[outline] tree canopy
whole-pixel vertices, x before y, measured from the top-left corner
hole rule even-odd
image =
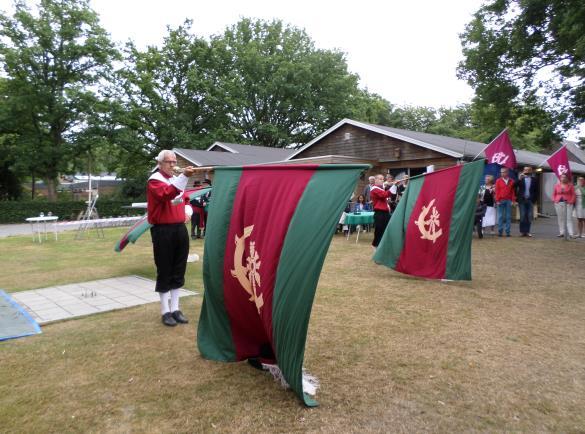
[[[75,146],[77,136],[86,128],[89,114],[98,108],[99,99],[95,88],[106,77],[111,61],[118,55],[106,32],[99,25],[97,14],[90,9],[87,0],[41,0],[36,14],[21,1],[15,2],[15,11],[12,17],[0,13],[0,58],[7,80],[4,89],[4,105],[9,106],[15,128],[23,145],[28,145],[30,170],[44,179],[49,187],[49,197],[54,198],[56,180],[60,172],[67,170],[68,157],[78,152]]]
[[[465,58],[457,72],[477,91],[473,103],[452,107],[395,106],[379,95],[359,86],[359,77],[349,70],[344,52],[317,48],[306,31],[280,21],[243,18],[213,37],[198,36],[190,20],[175,28],[169,28],[160,46],[138,47],[131,40],[123,46],[113,43],[87,0],[41,0],[31,9],[24,0],[15,0],[13,14],[0,13],[0,177],[4,187],[0,189],[0,198],[15,198],[21,193],[17,187],[23,178],[42,179],[48,184],[50,196],[54,197],[57,175],[86,168],[114,170],[128,179],[142,179],[161,148],[205,148],[216,140],[277,147],[303,145],[343,118],[407,129],[487,142],[508,126],[516,147],[538,150],[549,145],[561,123],[573,125],[584,120],[584,7],[579,1],[491,0],[477,12],[462,37]]]
[[[316,49],[313,42],[305,31],[284,24],[279,19],[269,22],[258,20],[243,19],[235,25],[228,28],[223,34],[212,39],[211,45],[216,61],[218,83],[224,102],[223,109],[230,129],[242,142],[277,147],[282,147],[293,143],[302,144],[350,113],[360,93],[357,75],[350,73],[343,53],[333,50]]]
[[[458,69],[459,77],[465,79],[475,89],[476,101],[482,108],[489,107],[496,116],[493,120],[503,124],[515,119],[521,106],[544,109],[556,125],[573,128],[585,121],[585,2],[578,0],[490,0],[477,11],[461,36],[464,58]],[[520,110],[525,117],[530,110]]]

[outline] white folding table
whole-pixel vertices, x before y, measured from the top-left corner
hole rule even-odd
[[[52,223],[52,228],[56,241],[58,238],[57,232],[55,224],[58,219],[58,216],[40,216],[36,217],[30,217],[25,220],[31,224],[31,226],[33,241],[36,241],[37,234],[39,243],[42,243],[42,234],[44,233],[46,241],[48,239],[47,232],[47,223],[50,222]]]

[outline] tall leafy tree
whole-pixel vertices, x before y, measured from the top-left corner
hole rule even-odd
[[[96,110],[99,99],[96,88],[106,79],[112,61],[118,54],[107,33],[99,24],[98,16],[89,6],[89,0],[42,0],[36,5],[34,13],[22,0],[14,2],[14,15],[0,14],[0,62],[7,78],[6,93],[7,102],[20,117],[25,128],[20,135],[20,143],[28,148],[28,158],[34,161],[34,171],[47,182],[50,199],[56,199],[56,183],[59,173],[67,169],[69,157],[77,153],[77,137],[87,126],[87,117]]]
[[[363,96],[358,88],[358,77],[348,71],[344,54],[337,51],[317,49],[305,31],[284,24],[278,20],[269,22],[244,18],[220,35],[212,38],[211,45],[215,57],[218,84],[224,97],[223,112],[229,123],[228,127],[239,141],[274,147],[280,147],[296,143],[304,143],[342,118],[351,114]]]
[[[577,0],[489,0],[477,11],[461,36],[464,58],[458,69],[459,77],[465,79],[475,90],[477,104],[491,111],[495,121],[501,125],[508,123],[518,114],[518,108],[525,104],[531,107],[541,106],[554,116],[554,121],[566,127],[573,127],[585,121],[585,2]],[[545,103],[534,101],[539,98],[546,98]],[[521,110],[525,116],[528,110]]]
[[[17,153],[15,144],[17,136],[13,134],[0,132],[0,200],[13,199],[17,199],[21,197],[22,193],[21,183],[22,177],[21,171],[19,171]]]
[[[14,133],[13,126],[12,117],[6,102],[6,94],[5,89],[7,80],[0,77],[0,200],[9,199],[16,199],[20,197],[21,191],[20,187],[22,174],[18,172],[17,164],[19,160],[17,157],[17,148],[15,144],[18,135]]]
[[[438,117],[437,110],[431,107],[405,105],[407,106],[397,107],[392,110],[389,121],[389,126],[415,131],[426,132],[437,122]]]
[[[391,115],[395,108],[390,102],[379,95],[374,93],[370,93],[366,88],[365,90],[360,90],[353,99],[350,109],[351,111],[348,116],[353,119],[374,124],[390,126],[392,122],[392,118]]]
[[[131,42],[126,45],[124,67],[117,71],[117,89],[120,103],[115,121],[127,131],[123,134],[117,134],[117,139],[131,153],[137,152],[150,156],[162,149],[175,147],[202,148],[211,144],[219,127],[216,105],[221,99],[215,91],[213,66],[210,62],[211,56],[208,43],[191,32],[191,22],[187,21],[176,29],[169,29],[161,48],[152,46],[143,51],[139,49]],[[137,134],[133,139],[131,132]]]

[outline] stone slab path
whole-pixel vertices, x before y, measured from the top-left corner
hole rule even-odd
[[[160,301],[159,296],[154,290],[155,281],[137,276],[126,276],[79,283],[11,293],[10,296],[25,309],[40,324],[114,310],[126,308]],[[181,297],[196,295],[196,292],[181,289]]]

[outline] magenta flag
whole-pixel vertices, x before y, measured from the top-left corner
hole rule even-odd
[[[570,181],[572,178],[568,157],[566,146],[562,146],[559,150],[551,155],[547,160],[548,163],[553,171],[559,179],[563,175],[567,175]]]
[[[495,163],[509,168],[513,170],[516,169],[516,159],[507,130],[503,130],[484,150],[488,164],[489,163]]]

